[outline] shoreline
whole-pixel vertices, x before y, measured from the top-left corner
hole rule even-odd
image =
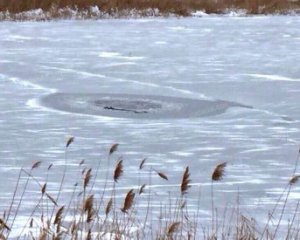
[[[193,17],[197,18],[208,17],[244,17],[267,16],[300,16],[300,8],[281,11],[276,11],[268,13],[256,13],[250,12],[246,9],[241,9],[227,8],[220,12],[212,13],[208,13],[204,10],[198,10],[187,12],[183,14],[176,12],[163,12],[156,8],[151,8],[142,10],[136,9],[124,9],[120,10],[116,9],[112,9],[108,11],[101,10],[96,6],[92,6],[87,9],[80,10],[80,9],[68,7],[56,9],[42,10],[41,8],[25,11],[15,13],[7,11],[0,11],[0,21],[38,21],[73,20],[96,20],[119,19],[132,19],[155,18],[180,18]]]

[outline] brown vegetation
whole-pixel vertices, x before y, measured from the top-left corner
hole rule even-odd
[[[81,175],[82,184],[75,184],[74,192],[69,200],[63,200],[58,197],[63,190],[61,186],[57,192],[48,192],[47,185],[47,176],[45,183],[41,183],[42,179],[35,178],[32,172],[40,170],[42,162],[35,162],[29,170],[21,169],[15,190],[8,211],[4,211],[0,219],[0,239],[10,239],[11,233],[15,231],[16,219],[19,215],[20,208],[24,201],[24,192],[28,191],[27,187],[29,182],[34,182],[41,191],[40,199],[36,199],[33,206],[32,212],[18,239],[125,239],[219,239],[228,240],[232,239],[239,240],[246,239],[250,240],[259,239],[273,240],[278,239],[280,226],[283,231],[280,235],[281,239],[299,239],[300,228],[298,222],[295,220],[299,213],[299,201],[296,207],[294,215],[288,226],[281,227],[282,221],[292,187],[299,181],[299,175],[293,175],[282,192],[274,207],[269,215],[267,223],[262,226],[258,226],[255,220],[243,215],[238,206],[232,209],[228,220],[225,213],[223,220],[213,214],[216,209],[212,206],[212,221],[210,226],[204,226],[199,224],[202,219],[199,209],[189,209],[189,190],[192,189],[189,169],[187,166],[183,173],[182,180],[177,182],[180,189],[173,193],[177,199],[174,204],[171,200],[166,203],[161,203],[162,207],[158,217],[159,221],[152,221],[153,215],[149,221],[148,215],[151,211],[152,197],[156,195],[155,191],[151,191],[151,179],[153,173],[164,181],[168,181],[166,174],[145,165],[145,158],[137,167],[142,174],[150,174],[148,185],[149,189],[145,190],[146,183],[140,184],[135,188],[129,189],[122,199],[122,203],[116,201],[116,185],[121,181],[120,177],[127,167],[123,165],[123,161],[119,158],[114,169],[107,168],[114,186],[111,192],[106,190],[106,183],[100,198],[98,193],[93,189],[97,176],[97,169],[96,174],[92,174],[93,170],[84,166],[82,160],[78,166],[78,171]],[[215,183],[222,181],[227,163],[223,162],[213,169],[211,179],[211,187]],[[147,209],[139,212],[139,201],[144,195],[148,202]],[[108,152],[108,162],[114,157],[118,145],[114,144]],[[19,185],[21,178],[27,182],[24,188]],[[64,171],[60,185],[64,186]],[[211,201],[213,206],[214,199],[212,187],[212,194]],[[69,140],[65,152],[69,151]],[[299,154],[295,163],[298,164]],[[53,165],[48,166],[48,172]],[[278,207],[280,202],[282,208]]]
[[[58,10],[68,7],[72,9],[87,10],[92,6],[98,6],[101,11],[109,14],[120,11],[133,9],[142,11],[149,9],[158,9],[161,14],[174,14],[182,16],[188,16],[192,11],[201,10],[207,13],[223,13],[231,9],[243,9],[252,14],[285,13],[293,9],[299,9],[300,5],[300,0],[83,0],[6,0],[0,0],[0,12],[8,11],[11,13],[18,13],[35,9],[41,9],[44,11],[50,11],[54,12]]]

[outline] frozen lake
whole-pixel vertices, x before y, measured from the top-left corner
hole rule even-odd
[[[103,160],[103,173],[108,150],[112,143],[120,143],[119,149],[114,158],[123,155],[125,172],[117,187],[125,192],[139,183],[148,183],[148,173],[141,174],[138,181],[138,166],[142,158],[147,157],[147,165],[165,173],[170,178],[167,182],[153,175],[152,184],[157,196],[154,201],[154,211],[159,211],[160,199],[168,198],[168,190],[174,198],[179,195],[178,187],[185,167],[190,166],[192,185],[201,186],[201,208],[204,219],[209,218],[210,206],[210,177],[215,166],[224,161],[228,162],[225,179],[215,186],[216,207],[223,209],[226,204],[235,205],[238,191],[240,204],[245,207],[245,213],[263,221],[267,216],[267,210],[272,208],[293,172],[300,142],[300,69],[299,65],[300,47],[300,17],[219,17],[166,19],[37,22],[0,22],[0,170],[1,210],[6,207],[12,194],[20,167],[30,168],[33,162],[40,160],[44,163],[34,174],[43,181],[48,165],[53,163],[54,167],[49,173],[49,190],[57,189],[64,163],[64,147],[67,137],[72,135],[76,138],[68,153],[68,174],[65,194],[71,191],[78,175],[78,163],[84,158],[88,166],[97,167],[99,159]],[[95,103],[99,94],[119,96],[125,94],[130,99],[129,110],[136,104],[134,95],[151,96],[143,102],[141,96],[135,111],[153,109],[164,104],[156,101],[170,98],[166,104],[177,106],[175,100],[209,102],[219,101],[249,106],[253,108],[226,106],[213,114],[195,115],[183,111],[179,117],[150,117],[136,117],[136,113],[116,115],[85,110],[86,102],[92,95]],[[46,103],[40,99],[49,98],[50,94],[73,96],[75,104],[69,99],[70,105],[62,107],[58,104]],[[27,196],[28,204],[23,209],[24,213],[32,207],[31,196],[40,195],[40,189],[32,183],[32,191]],[[196,209],[198,194],[198,187],[190,188],[189,204]],[[299,186],[294,186],[288,209],[292,210],[299,198]],[[108,111],[122,106],[123,97],[115,100],[117,104],[112,106],[105,102]],[[101,171],[99,180],[104,179]],[[105,106],[98,102],[98,108]],[[102,187],[100,181],[96,189]],[[84,98],[77,99],[78,94]]]

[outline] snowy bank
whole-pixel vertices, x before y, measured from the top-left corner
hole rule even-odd
[[[137,9],[117,9],[103,10],[96,6],[92,6],[87,9],[82,10],[77,8],[68,7],[60,8],[53,7],[49,10],[45,11],[40,8],[16,13],[9,12],[8,10],[0,12],[0,21],[47,21],[55,19],[79,20],[92,19],[96,20],[99,19],[107,19],[130,18],[138,18],[161,17],[201,17],[218,16],[241,17],[247,16],[258,15],[250,12],[245,9],[233,9],[227,8],[218,13],[208,13],[204,10],[189,11],[177,12],[163,12],[156,8],[149,8],[141,10]],[[280,11],[276,11],[272,14],[277,15],[300,15],[300,9],[292,9],[294,10]]]

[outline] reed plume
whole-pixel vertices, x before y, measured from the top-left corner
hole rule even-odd
[[[296,175],[292,177],[289,181],[289,185],[293,185],[297,183],[300,177],[300,175]]]
[[[60,225],[61,223],[63,213],[64,209],[64,206],[63,206],[59,208],[55,216],[54,223],[55,224]]]
[[[140,187],[139,192],[139,194],[140,196],[143,192],[144,194],[144,190],[146,186],[146,184],[144,184]]]
[[[91,171],[92,173],[92,169],[90,167],[87,172],[85,174],[83,187],[84,187],[85,190],[88,185],[90,181],[92,176]]]
[[[80,161],[79,166],[83,165],[85,162],[85,160],[84,159]]]
[[[127,213],[128,211],[133,205],[135,194],[133,189],[131,189],[127,194],[124,201],[123,206],[121,209],[122,212]]]
[[[171,224],[170,224],[167,230],[167,236],[170,238],[178,229],[180,225],[180,222],[175,222]]]
[[[222,163],[216,166],[212,174],[212,180],[214,181],[218,181],[222,180],[223,177],[225,172],[225,168],[227,164],[227,162],[223,162],[225,163]]]
[[[75,138],[74,137],[70,137],[67,141],[65,148],[66,147],[67,148],[74,142]]]
[[[90,195],[89,198],[88,196],[84,202],[84,206],[83,208],[84,212],[88,212],[89,211],[93,208],[94,196],[95,195]]]
[[[227,162],[223,162],[223,163],[217,165],[214,170],[211,177],[212,182],[211,183],[211,195],[212,213],[212,231],[214,235],[215,225],[215,215],[214,200],[214,196],[213,183],[214,181],[218,181],[222,180],[223,177],[225,172],[225,168],[227,164]]]
[[[113,178],[115,182],[118,182],[119,179],[123,173],[123,160],[119,160],[116,166],[114,171],[114,175]]]
[[[113,202],[113,200],[111,197],[110,199],[106,206],[105,211],[105,215],[108,216],[108,215],[111,211]]]
[[[117,151],[119,144],[113,144],[110,149],[109,151],[109,155],[111,155],[116,151]]]
[[[52,162],[48,167],[47,169],[48,171],[51,170],[51,169],[53,166]]]
[[[146,161],[146,158],[144,158],[141,162],[139,166],[139,169],[142,170]]]
[[[41,165],[42,161],[38,161],[36,162],[32,165],[31,170],[32,170],[39,167]]]
[[[185,171],[182,178],[181,185],[181,194],[183,195],[187,193],[187,191],[191,186],[188,184],[191,182],[190,178],[189,167],[186,167]]]
[[[94,211],[93,207],[94,203],[94,195],[90,195],[84,202],[84,206],[83,209],[85,213],[86,211],[87,215],[87,223],[93,222],[92,221],[94,218]]]
[[[33,226],[33,219],[32,217],[29,224],[29,228],[32,228]]]
[[[46,183],[42,186],[41,190],[43,196],[44,195],[46,191],[47,184]]]
[[[167,175],[162,172],[157,171],[155,170],[159,177],[167,181],[168,181],[168,179]]]

